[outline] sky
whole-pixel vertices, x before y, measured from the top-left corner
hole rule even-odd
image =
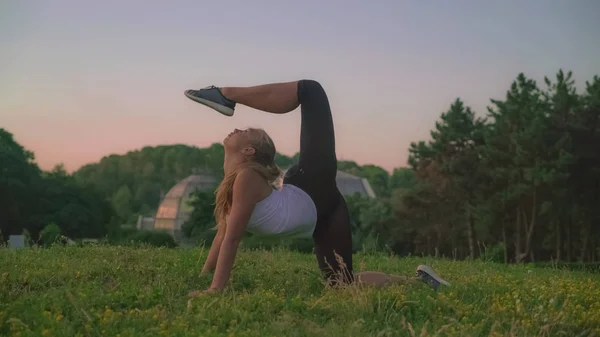
[[[284,115],[272,115],[238,105],[234,117],[226,117],[184,97],[183,90],[208,86],[244,86],[309,78],[321,82],[328,94],[334,118],[338,159],[378,165],[388,170],[406,165],[410,142],[429,139],[429,133],[439,117],[458,96],[480,115],[485,115],[490,98],[502,98],[520,71],[542,84],[543,76],[553,77],[559,69],[572,70],[579,89],[596,74],[600,76],[600,19],[600,0],[405,1],[301,0],[140,1],[8,0],[0,2],[0,126],[11,132],[19,143],[34,153],[39,166],[46,170],[61,162],[70,171],[109,155],[162,144],[185,144],[203,147],[222,140],[233,128],[262,127],[271,135],[279,152],[291,156],[299,150],[300,109]]]

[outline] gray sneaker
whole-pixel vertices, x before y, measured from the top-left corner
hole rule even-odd
[[[183,93],[190,99],[207,106],[212,108],[221,113],[227,116],[232,116],[234,113],[236,103],[230,100],[223,96],[219,88],[212,86],[211,86],[197,90],[187,90]]]
[[[436,292],[441,284],[448,286],[451,284],[445,280],[438,275],[432,268],[426,265],[419,265],[415,274],[422,279],[426,283],[432,287]]]

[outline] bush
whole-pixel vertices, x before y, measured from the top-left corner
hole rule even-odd
[[[209,228],[202,230],[201,230],[197,227],[193,229],[193,234],[189,236],[185,235],[183,236],[189,240],[196,242],[197,245],[205,245],[210,246],[212,243],[216,235],[217,231]]]
[[[53,244],[62,242],[61,230],[59,226],[55,223],[50,223],[45,226],[39,235],[39,240],[43,246],[47,247]]]
[[[169,233],[161,231],[151,231],[143,230],[137,232],[129,237],[127,241],[136,244],[148,244],[152,246],[159,247],[165,247],[172,248],[177,246],[173,237]]]
[[[480,258],[485,261],[499,263],[504,263],[504,259],[505,247],[503,243],[499,243],[497,244],[492,245],[488,248],[486,248]]]
[[[128,241],[132,238],[136,236],[140,231],[136,228],[120,228],[117,230],[113,231],[110,236],[107,237],[108,241],[112,244],[127,244]]]

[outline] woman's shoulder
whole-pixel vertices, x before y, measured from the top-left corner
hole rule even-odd
[[[255,195],[257,199],[262,199],[267,191],[270,187],[263,176],[255,170],[251,168],[242,168],[238,173],[235,179],[233,188],[234,192],[239,191],[246,195]]]

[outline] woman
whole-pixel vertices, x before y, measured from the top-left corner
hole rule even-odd
[[[236,104],[241,104],[266,112],[278,114],[288,113],[301,105],[300,161],[286,172],[281,189],[273,189],[272,184],[281,174],[274,162],[276,150],[271,138],[261,129],[234,130],[223,141],[225,153],[224,167],[225,177],[217,189],[215,214],[217,223],[217,231],[202,272],[206,273],[215,272],[210,288],[202,292],[196,291],[189,296],[222,290],[228,281],[239,243],[246,231],[261,235],[274,235],[290,237],[312,237],[319,266],[330,285],[356,282],[377,285],[420,280],[429,283],[435,290],[442,284],[449,285],[429,267],[422,265],[417,268],[417,277],[409,278],[376,272],[353,273],[351,231],[349,215],[346,203],[336,184],[337,164],[333,120],[327,96],[322,86],[314,80],[302,80],[291,82],[270,84],[248,87],[227,87],[219,88],[212,86],[198,90],[188,90],[184,92],[188,98],[210,107],[227,116],[233,116]]]

